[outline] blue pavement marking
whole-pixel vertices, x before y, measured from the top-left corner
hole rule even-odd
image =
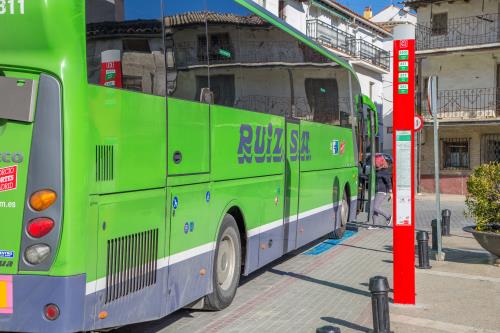
[[[353,231],[346,231],[342,239],[329,239],[325,241],[311,249],[303,253],[303,254],[308,255],[319,255],[342,243],[346,240],[356,235],[357,233]]]

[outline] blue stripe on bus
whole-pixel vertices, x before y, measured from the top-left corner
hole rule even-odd
[[[319,255],[342,243],[346,240],[356,235],[356,232],[352,231],[346,231],[342,239],[329,239],[302,254],[309,255]]]

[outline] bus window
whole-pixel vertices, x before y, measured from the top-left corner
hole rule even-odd
[[[293,38],[257,16],[233,0],[209,1],[208,10],[210,14],[208,18],[207,55],[210,65],[210,87],[214,97],[214,104],[234,107],[240,109],[283,116],[291,111],[291,89],[289,72],[285,63],[287,51],[293,51],[293,46],[287,50],[288,45],[292,44],[296,48],[297,43]]]
[[[188,100],[200,102],[210,102],[212,98],[209,88],[208,71],[208,61],[206,45],[206,28],[207,12],[205,0],[191,0],[187,1],[169,0],[164,0],[165,43],[167,64],[167,88],[168,96]]]
[[[337,107],[339,105],[338,86],[336,79],[306,79],[305,84],[306,96],[313,115],[313,121],[328,124],[338,125],[340,118],[339,111]]]
[[[89,83],[115,88],[121,88],[159,96],[165,96],[165,60],[162,36],[161,9],[161,0],[86,0],[87,44],[87,74]]]

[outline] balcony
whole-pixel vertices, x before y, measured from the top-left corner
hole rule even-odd
[[[306,31],[308,37],[323,45],[340,51],[347,54],[352,54],[350,42],[351,40],[356,39],[354,35],[347,33],[331,25],[316,19],[307,21],[307,27]]]
[[[370,43],[360,39],[356,39],[354,35],[345,32],[331,25],[316,19],[307,21],[307,36],[323,46],[345,53],[354,58],[362,60],[385,70],[389,70],[390,66],[390,53]]]
[[[417,43],[417,51],[453,48],[461,48],[491,44],[500,43],[500,14],[496,13],[494,14],[486,14],[467,17],[455,18],[447,20],[444,24],[435,24],[427,23],[417,25],[416,35]]]
[[[372,44],[360,39],[355,39],[350,41],[351,54],[356,58],[360,59],[364,61],[372,64],[385,70],[390,70],[390,53]]]
[[[442,90],[438,92],[438,118],[442,120],[457,121],[464,120],[473,121],[488,120],[500,118],[500,88],[477,88],[475,89]],[[422,114],[428,121],[433,119],[429,114],[425,96],[422,102]]]

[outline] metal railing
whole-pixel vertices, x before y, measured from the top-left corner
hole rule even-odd
[[[308,37],[329,48],[336,49],[349,55],[387,70],[390,68],[390,54],[389,52],[366,41],[357,38],[353,35],[345,32],[331,25],[317,19],[307,20],[307,28],[306,32]]]
[[[339,29],[331,25],[321,21],[317,19],[313,19],[306,22],[307,28],[306,30],[307,36],[313,39],[319,43],[324,45],[328,47],[336,49],[348,54],[352,54],[351,45],[351,40],[355,39],[355,36]]]
[[[390,70],[390,53],[370,43],[360,39],[351,40],[351,48],[353,56],[360,59],[386,70]]]
[[[500,88],[477,88],[473,89],[443,90],[438,92],[438,118],[446,120],[457,120],[461,119],[468,120],[476,120],[496,118],[500,117]],[[429,114],[425,95],[422,98],[422,113],[425,118],[432,121],[432,118]]]
[[[493,162],[500,162],[500,134],[484,134],[481,138],[481,164]]]
[[[247,41],[239,42],[235,41],[236,47],[231,44],[224,46],[219,45],[211,47],[207,50],[206,44],[200,45],[195,42],[189,42],[179,43],[175,48],[175,65],[179,68],[194,66],[205,66],[209,63],[213,65],[243,63],[247,64],[256,63],[271,63],[275,62],[284,63],[299,63],[308,60],[307,55],[297,42],[281,41]],[[313,61],[318,62],[318,58]]]
[[[448,19],[446,23],[441,25],[436,23],[434,25],[430,22],[417,25],[416,33],[417,45],[417,51],[433,49],[469,46],[496,43],[500,43],[500,13],[493,14],[485,14],[473,16]]]

